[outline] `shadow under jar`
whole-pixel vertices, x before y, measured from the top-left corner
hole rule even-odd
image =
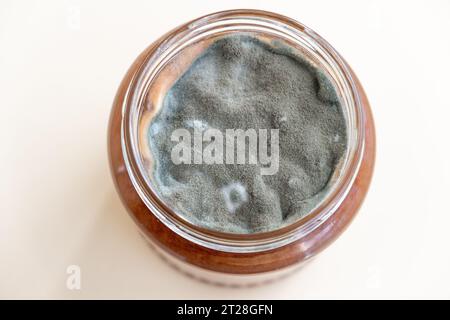
[[[251,10],[232,10],[211,14],[191,21],[169,32],[153,43],[138,57],[125,76],[117,92],[110,119],[108,139],[110,166],[118,192],[127,209],[143,234],[164,258],[184,272],[197,278],[213,283],[238,286],[258,284],[277,278],[290,272],[321,251],[340,235],[350,223],[360,206],[367,192],[373,172],[375,156],[375,135],[373,121],[368,101],[361,85],[352,70],[339,54],[323,39],[309,28],[289,18],[270,12]],[[325,193],[308,213],[279,227],[259,232],[227,232],[206,227],[186,218],[172,203],[168,203],[158,190],[157,181],[154,176],[155,156],[149,145],[149,126],[164,106],[164,99],[170,89],[204,51],[218,40],[231,35],[250,35],[263,41],[278,40],[294,50],[327,77],[334,88],[339,101],[346,127],[346,150],[331,176]]]

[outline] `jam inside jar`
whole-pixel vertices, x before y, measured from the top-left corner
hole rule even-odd
[[[350,67],[328,43],[313,31],[300,23],[274,13],[252,10],[231,10],[208,15],[184,24],[163,36],[148,47],[136,60],[121,83],[114,102],[109,125],[109,154],[111,169],[118,191],[126,207],[144,235],[166,259],[187,273],[200,279],[215,283],[235,285],[257,284],[288,273],[318,253],[339,236],[349,224],[359,208],[369,187],[375,159],[375,137],[373,121],[368,101],[362,87]],[[199,184],[187,188],[178,181],[190,182],[199,174],[193,165],[174,172],[180,163],[170,165],[167,145],[174,127],[169,124],[179,118],[180,101],[194,106],[193,111],[185,113],[182,123],[195,127],[202,127],[204,118],[210,119],[205,122],[214,129],[226,129],[219,120],[219,111],[197,113],[194,102],[206,100],[205,105],[214,104],[213,99],[191,100],[189,91],[179,91],[184,87],[197,89],[196,82],[201,83],[210,72],[204,61],[215,61],[224,55],[239,55],[238,46],[230,47],[230,42],[243,41],[242,49],[266,60],[275,55],[284,59],[280,67],[301,65],[306,75],[314,74],[310,87],[320,93],[321,88],[333,87],[319,105],[326,108],[332,105],[341,111],[333,119],[341,119],[346,131],[337,157],[333,155],[332,171],[326,171],[327,177],[315,191],[314,200],[303,206],[303,211],[277,220],[265,220],[255,225],[254,212],[250,219],[237,219],[237,215],[245,216],[254,206],[238,207],[227,205],[234,192],[243,203],[265,199],[264,192],[260,199],[251,192],[255,187],[249,183],[235,183],[237,173],[243,175],[243,181],[279,181],[269,175],[252,180],[253,170],[246,176],[239,171],[224,171],[229,180],[222,180],[210,190],[222,186],[216,197],[209,199],[203,211],[191,197],[202,199],[202,192],[195,193]],[[239,101],[239,96],[247,87],[229,81],[243,78],[240,66],[238,78],[229,77],[224,88],[238,92],[225,101]],[[205,212],[218,217],[228,214],[231,228],[221,227],[225,224],[204,223],[210,217]],[[264,113],[256,126],[256,133],[269,128]],[[260,64],[247,71],[253,81],[256,75],[262,74],[258,68],[268,67]],[[275,200],[285,196],[290,191],[279,186]],[[238,104],[237,119],[243,119],[248,112]],[[280,162],[283,167],[283,151],[290,146],[280,143]],[[225,155],[221,169],[237,168],[236,164],[227,164]],[[167,133],[164,140],[154,140],[160,130]],[[181,197],[171,189],[175,186],[189,196]],[[333,137],[338,135],[324,124],[322,129]],[[232,66],[218,71],[227,75],[229,70],[236,69]],[[202,168],[206,165],[194,162],[194,155],[188,160]],[[276,98],[280,101],[279,92],[269,90]],[[248,122],[241,122],[241,128],[249,129]],[[338,139],[325,145],[336,147]],[[206,168],[201,174],[216,172]],[[287,87],[293,81],[288,81],[279,88]],[[311,146],[321,142],[313,139]],[[269,198],[268,205],[277,202]],[[267,70],[276,74],[277,68]],[[225,202],[220,206],[221,194]],[[217,81],[224,81],[228,77],[224,76]],[[283,201],[278,207],[287,207]],[[318,162],[325,157],[319,154]],[[274,211],[265,208],[269,215]],[[216,51],[226,47],[228,51]],[[306,79],[303,86],[309,88]],[[312,113],[317,114],[315,104]],[[280,110],[285,106],[280,102]],[[221,116],[229,120],[231,116]],[[193,117],[186,116],[195,113]]]

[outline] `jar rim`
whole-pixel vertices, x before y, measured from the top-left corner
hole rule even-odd
[[[167,227],[184,238],[202,246],[219,251],[245,253],[259,252],[274,249],[291,243],[309,234],[331,217],[346,197],[358,172],[364,151],[364,112],[355,81],[347,64],[331,45],[311,29],[292,19],[275,13],[257,10],[240,9],[223,11],[206,15],[182,25],[165,35],[154,43],[142,63],[136,70],[128,84],[122,106],[121,141],[125,166],[131,181],[139,196],[151,212]],[[258,32],[275,32],[279,35],[287,37],[291,41],[297,41],[298,45],[320,57],[338,82],[338,89],[341,93],[348,112],[347,127],[349,144],[344,165],[338,179],[315,208],[303,217],[287,225],[272,231],[245,234],[227,233],[208,229],[195,225],[183,218],[166,205],[152,189],[140,157],[138,138],[138,126],[140,110],[146,91],[158,69],[164,67],[164,63],[183,48],[207,33],[238,29],[241,30],[245,28],[260,28]]]

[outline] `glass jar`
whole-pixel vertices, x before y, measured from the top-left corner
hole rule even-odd
[[[232,10],[210,14],[181,25],[163,36],[152,44],[138,57],[125,76],[117,92],[110,118],[108,146],[111,170],[118,191],[124,204],[143,234],[166,260],[186,273],[203,280],[214,283],[233,285],[259,284],[287,274],[324,249],[344,231],[355,215],[367,192],[373,171],[375,155],[375,131],[369,103],[361,85],[350,67],[336,51],[323,39],[309,28],[289,18],[274,13],[254,10]],[[148,105],[150,96],[155,97],[166,90],[176,73],[169,63],[178,57],[191,57],[185,60],[186,66],[200,50],[199,43],[207,43],[216,37],[238,32],[250,32],[263,37],[276,37],[294,46],[321,68],[332,80],[340,98],[347,127],[348,148],[344,159],[340,164],[329,191],[322,201],[306,216],[284,227],[273,231],[250,234],[239,234],[218,232],[193,225],[171,209],[156,194],[144,165],[146,158],[142,153],[140,128],[143,122],[150,121],[155,112]]]

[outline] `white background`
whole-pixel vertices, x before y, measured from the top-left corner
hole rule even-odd
[[[450,1],[261,1],[95,1],[2,1],[0,5],[0,165],[0,298],[375,298],[450,298],[450,142]],[[368,196],[357,218],[343,236],[299,273],[271,285],[249,289],[223,289],[196,282],[173,270],[157,257],[140,236],[117,196],[109,172],[106,147],[107,120],[114,95],[123,75],[136,56],[155,39],[170,29],[186,21],[210,12],[233,8],[259,8],[285,14],[306,24],[323,36],[347,59],[361,80],[371,101],[376,123],[378,146],[375,176]],[[82,290],[72,292],[66,288],[66,267],[73,264],[80,265],[82,272]]]

